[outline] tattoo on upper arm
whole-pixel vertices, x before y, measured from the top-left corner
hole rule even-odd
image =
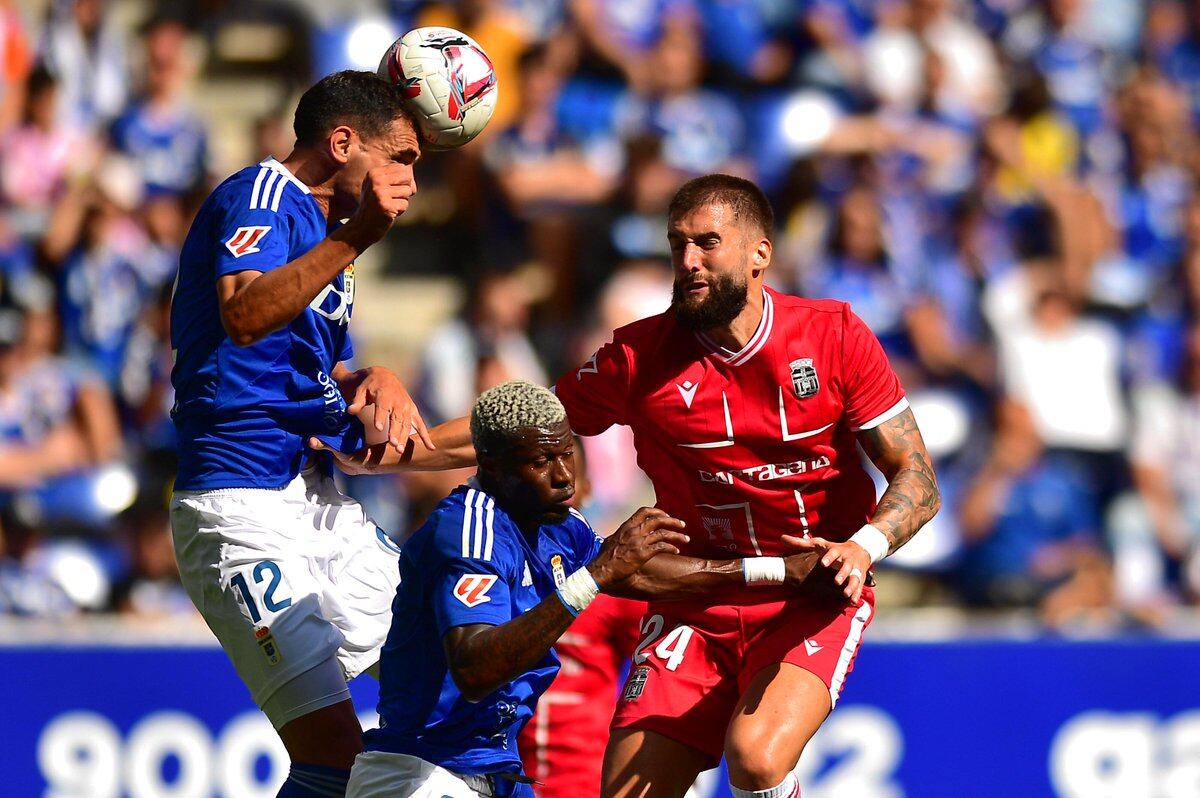
[[[880,500],[871,521],[890,539],[890,553],[901,547],[926,523],[930,520],[940,507],[940,494],[932,464],[911,409],[907,407],[902,413],[872,429],[860,431],[859,440],[867,454],[888,479],[889,485]]]

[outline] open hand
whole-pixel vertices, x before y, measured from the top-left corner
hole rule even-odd
[[[373,426],[376,431],[387,436],[388,443],[398,452],[403,454],[409,437],[415,433],[429,450],[436,449],[426,425],[406,388],[396,375],[388,369],[380,367],[371,367],[355,372],[355,380],[341,387],[348,395],[348,412],[359,417],[364,423]],[[363,413],[366,407],[373,407],[373,414]]]

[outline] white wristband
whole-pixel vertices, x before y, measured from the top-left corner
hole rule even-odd
[[[888,555],[890,547],[890,542],[884,534],[871,524],[864,524],[849,540],[861,546],[869,555],[873,565]]]
[[[596,598],[600,591],[599,587],[587,568],[583,567],[577,570],[567,577],[557,594],[569,611],[576,616],[581,612]]]
[[[783,557],[752,557],[742,559],[742,566],[745,583],[749,585],[780,584],[784,582],[786,573]]]

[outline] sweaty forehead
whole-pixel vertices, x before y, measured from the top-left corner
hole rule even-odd
[[[537,456],[541,454],[557,454],[569,448],[573,442],[570,428],[566,421],[548,427],[530,428],[524,428],[517,430],[512,434],[511,441],[513,453],[523,456]]]

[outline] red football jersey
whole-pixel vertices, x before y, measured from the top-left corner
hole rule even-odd
[[[599,795],[603,756],[610,732],[609,727],[624,667],[628,662],[639,637],[639,624],[647,603],[602,594],[595,599],[553,647],[561,659],[561,670],[550,687],[539,699],[535,715],[521,732],[518,744],[527,774],[541,783],[533,789],[540,798],[587,798]]]
[[[860,459],[854,432],[879,425],[907,408],[903,389],[876,337],[843,301],[801,299],[764,288],[764,313],[758,329],[740,352],[730,352],[679,322],[672,310],[622,327],[585,365],[561,378],[555,388],[576,434],[596,435],[616,423],[630,426],[639,464],[655,486],[657,506],[686,522],[691,541],[684,554],[723,557],[787,554],[779,535],[812,535],[843,542],[869,520],[875,505],[875,488]]]

